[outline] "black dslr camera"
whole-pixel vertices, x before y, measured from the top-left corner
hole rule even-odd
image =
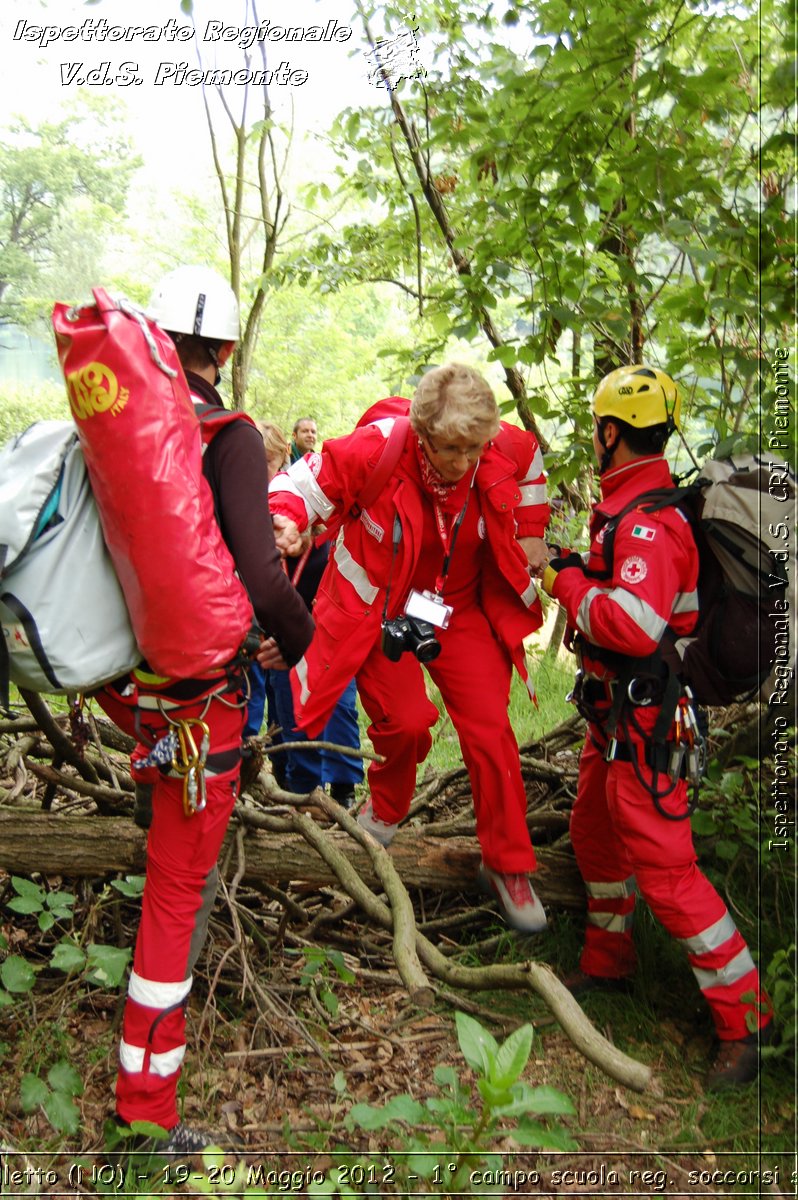
[[[430,662],[440,654],[441,646],[435,635],[435,628],[429,621],[405,615],[384,621],[382,625],[381,648],[386,657],[393,662],[397,662],[405,651],[411,651],[420,663]]]

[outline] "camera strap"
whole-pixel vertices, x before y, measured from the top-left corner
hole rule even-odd
[[[392,535],[392,555],[381,620],[384,624],[387,618],[391,584],[392,577],[396,559],[402,535],[401,522],[398,514],[395,514],[394,519]]]
[[[465,502],[450,530],[446,529],[445,514],[438,504],[434,503],[434,507],[437,529],[445,550],[443,565],[435,584],[436,595],[442,596],[458,533],[467,512],[470,495],[470,488]],[[402,536],[401,522],[398,514],[395,514],[392,535],[392,555],[382,614],[382,622],[386,620],[388,611],[391,583],[398,550]]]

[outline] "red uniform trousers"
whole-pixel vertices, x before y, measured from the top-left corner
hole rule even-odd
[[[633,972],[636,960],[631,931],[636,892],[640,893],[664,928],[684,945],[696,979],[710,1007],[719,1039],[739,1040],[770,1020],[769,1003],[760,986],[759,976],[748,949],[722,899],[697,866],[689,818],[671,822],[657,811],[651,796],[637,778],[632,763],[618,760],[608,763],[588,736],[582,753],[577,794],[571,817],[571,840],[588,895],[588,914],[581,969],[590,976],[623,977]],[[660,803],[668,813],[684,813],[687,805],[686,785],[683,779]],[[649,784],[653,774],[643,759],[643,741],[635,737],[641,774]],[[657,777],[658,791],[664,790],[668,780],[661,773]]]
[[[132,775],[137,782],[153,784],[152,821],[148,836],[146,876],[139,927],[124,1017],[116,1091],[116,1111],[126,1121],[147,1120],[170,1130],[179,1120],[176,1102],[177,1085],[185,1052],[185,1012],[192,983],[192,970],[204,942],[217,884],[216,863],[238,791],[240,771],[240,744],[245,712],[240,694],[230,693],[169,709],[172,719],[202,718],[210,729],[209,763],[206,772],[206,806],[202,811],[184,815],[182,778],[166,776],[156,767],[136,768],[136,763],[147,756],[151,747],[139,743],[131,756]],[[115,723],[137,738],[144,736],[152,745],[167,732],[169,724],[159,712],[134,708],[106,690],[96,698]],[[214,774],[214,757],[224,769]]]
[[[508,654],[496,638],[483,612],[475,605],[455,609],[448,629],[436,631],[442,647],[440,655],[426,666],[441,695],[458,737],[472,787],[478,837],[486,865],[500,872],[518,874],[535,870],[536,862],[526,823],[526,794],[521,773],[518,747],[507,714],[512,666]],[[371,724],[368,732],[376,752],[385,756],[386,762],[370,764],[368,778],[374,813],[380,820],[396,824],[407,814],[416,784],[416,766],[425,759],[432,745],[430,730],[440,716],[427,696],[421,665],[409,651],[396,662],[389,661],[376,643],[357,675],[358,692]]]

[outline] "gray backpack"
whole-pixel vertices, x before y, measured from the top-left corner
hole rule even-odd
[[[90,691],[131,669],[141,659],[122,594],[104,540],[75,427],[72,421],[42,421],[31,426],[0,449],[0,620],[3,636],[0,640],[0,700],[7,709],[9,698],[9,680],[24,688],[47,693]]]
[[[607,578],[612,576],[615,533],[622,518],[631,511],[650,512],[677,505],[690,522],[699,553],[700,569],[698,583],[699,617],[694,633],[679,640],[667,629],[659,648],[663,659],[690,688],[699,704],[722,706],[752,698],[758,691],[773,704],[786,703],[786,689],[796,666],[791,634],[796,608],[796,579],[798,572],[794,546],[796,511],[796,478],[787,464],[774,457],[744,455],[707,461],[692,485],[641,494],[608,522],[602,546]]]

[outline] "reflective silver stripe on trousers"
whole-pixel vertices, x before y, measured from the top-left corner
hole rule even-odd
[[[716,950],[724,944],[738,931],[733,919],[727,911],[722,918],[701,932],[688,938],[679,939],[690,953],[700,955]]]
[[[589,911],[587,915],[587,923],[609,932],[620,933],[627,931],[632,927],[634,918],[632,913],[620,914],[604,912]]]
[[[616,882],[591,882],[585,881],[585,887],[589,896],[595,899],[608,898],[620,898],[635,895],[638,890],[635,876],[631,875],[624,880]]]
[[[341,574],[352,586],[360,598],[365,603],[372,605],[379,593],[379,589],[372,584],[364,568],[355,561],[343,540],[344,530],[342,529],[339,534],[334,547],[333,556]]]
[[[163,982],[148,980],[138,975],[135,971],[131,971],[128,988],[128,994],[131,999],[144,1006],[157,1009],[166,1009],[182,1002],[188,995],[191,989],[193,980],[191,976],[182,981],[174,982]]]
[[[179,1069],[185,1056],[186,1046],[182,1045],[165,1052],[151,1054],[149,1061],[149,1073],[164,1078],[171,1076]],[[119,1060],[123,1069],[128,1072],[141,1072],[144,1066],[145,1054],[144,1048],[131,1045],[122,1040],[119,1046]]]
[[[706,970],[693,966],[692,969],[699,986],[702,991],[721,986],[728,986],[736,982],[756,968],[749,951],[746,946],[728,963],[724,967],[713,970]]]

